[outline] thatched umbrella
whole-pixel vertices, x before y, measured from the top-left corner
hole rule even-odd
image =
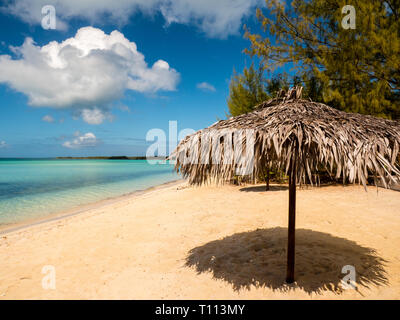
[[[290,283],[294,281],[296,184],[318,184],[318,169],[326,169],[333,177],[343,178],[343,182],[367,184],[368,175],[372,174],[375,179],[380,179],[385,187],[400,181],[400,167],[398,162],[400,139],[400,122],[388,120],[365,115],[342,112],[323,104],[301,99],[302,87],[295,87],[287,93],[281,92],[278,97],[260,104],[255,111],[226,120],[222,120],[185,138],[169,157],[176,160],[175,169],[188,179],[190,184],[201,184],[210,182],[227,183],[236,175],[246,175],[253,179],[264,173],[267,167],[277,170],[283,170],[289,177],[289,211],[287,269],[286,281]]]

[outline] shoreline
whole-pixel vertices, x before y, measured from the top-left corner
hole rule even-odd
[[[0,236],[2,236],[40,225],[65,219],[89,212],[89,211],[97,209],[129,199],[153,192],[153,191],[160,190],[184,183],[185,180],[181,179],[177,179],[143,189],[132,191],[116,197],[111,197],[91,203],[74,207],[70,209],[52,213],[43,217],[26,220],[20,223],[14,223],[0,226]]]
[[[217,186],[187,187],[186,183],[173,182],[118,198],[71,217],[58,216],[51,222],[35,224],[0,237],[0,266],[2,273],[0,284],[0,299],[200,299],[400,299],[400,240],[398,232],[400,228],[400,197],[397,191],[369,187],[367,193],[362,186],[355,185],[344,187],[340,185],[298,190],[296,229],[296,283],[288,287],[285,283],[287,232],[287,187],[275,185],[266,193],[264,184],[235,186],[231,185]],[[357,290],[341,290],[342,269],[348,265],[354,266],[357,276]],[[47,266],[55,268],[56,286],[51,289],[43,287],[44,271]]]
[[[150,193],[154,191],[165,189],[169,187],[176,186],[184,183],[185,179],[177,179],[146,188],[137,190],[123,194],[119,196],[106,198],[101,200],[86,204],[75,206],[73,208],[52,213],[45,216],[26,220],[19,223],[13,223],[2,225],[0,225],[0,236],[2,236],[40,225],[65,219],[89,212],[89,211],[98,209],[129,199]],[[381,184],[377,186],[380,189],[398,191],[400,191],[400,186],[398,186],[386,189]],[[341,184],[333,184],[330,186],[341,186]]]

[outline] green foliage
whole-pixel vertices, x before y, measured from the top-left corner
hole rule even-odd
[[[271,97],[275,97],[279,90],[283,89],[287,91],[290,86],[290,82],[288,78],[287,74],[283,73],[275,76],[270,79],[266,80],[267,84],[266,88]]]
[[[279,66],[286,65],[294,67],[299,78],[305,84],[304,95],[316,101],[320,101],[342,110],[390,118],[400,118],[400,1],[355,0],[351,1],[356,11],[356,29],[346,29],[342,28],[342,19],[347,15],[342,13],[342,8],[349,3],[344,0],[291,0],[285,6],[281,0],[267,0],[266,14],[257,9],[257,15],[264,31],[262,34],[253,34],[248,30],[245,35],[251,42],[251,46],[247,53],[258,56],[270,72]]]
[[[265,67],[261,65],[256,69],[253,62],[249,68],[244,68],[243,73],[238,75],[235,70],[231,79],[229,96],[227,102],[230,114],[227,116],[235,116],[253,111],[256,106],[262,102],[276,96],[277,92],[281,89],[288,90],[289,87],[301,83],[301,79],[295,76],[290,82],[288,75],[284,73],[275,75],[269,79],[265,78],[264,73]]]
[[[264,78],[264,66],[259,66],[257,70],[255,68],[253,63],[249,68],[245,68],[242,74],[237,74],[235,71],[230,83],[230,93],[227,101],[230,113],[226,116],[235,116],[253,111],[256,106],[260,103],[271,98],[275,97],[279,90],[283,89],[287,91],[291,86],[302,85],[303,87],[303,98],[309,98],[314,101],[322,101],[322,85],[314,76],[309,79],[303,80],[298,76],[294,76],[290,81],[288,75],[285,73],[278,74],[268,79]]]
[[[254,64],[249,67],[244,69],[243,74],[238,74],[234,71],[230,84],[230,93],[227,102],[229,109],[230,115],[235,116],[252,111],[256,105],[268,99],[269,97],[266,91],[266,83],[263,74],[263,68],[255,69]]]
[[[311,75],[308,79],[304,79],[303,92],[303,97],[311,99],[313,101],[322,102],[324,101],[323,96],[323,84],[316,77],[312,76]]]

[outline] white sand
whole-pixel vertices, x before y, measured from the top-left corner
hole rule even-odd
[[[400,299],[400,192],[369,187],[368,194],[359,186],[333,186],[297,191],[297,211],[296,284],[289,286],[284,284],[286,256],[287,211],[288,191],[275,187],[269,192],[264,192],[262,187],[240,187],[234,186],[193,188],[180,185],[123,198],[119,201],[91,209],[81,214],[33,226],[0,236],[0,299],[184,299],[362,299]],[[355,265],[358,290],[340,290],[341,269],[345,265]],[[42,289],[42,268],[46,265],[54,266],[56,273],[56,289]]]

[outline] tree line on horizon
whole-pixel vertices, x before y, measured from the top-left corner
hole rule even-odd
[[[352,0],[355,11],[355,28],[345,29],[342,24],[343,17],[342,8],[346,5],[346,1],[338,0],[311,0],[307,1],[293,0],[287,6],[278,0],[267,0],[265,10],[257,9],[257,17],[261,26],[260,32],[253,32],[246,28],[245,36],[250,42],[250,47],[244,51],[252,58],[258,61],[245,68],[241,74],[234,71],[229,86],[229,96],[227,100],[230,116],[235,116],[252,111],[256,105],[275,96],[278,91],[296,85],[303,85],[303,97],[314,101],[321,102],[340,110],[365,114],[391,119],[400,119],[400,1]],[[291,68],[291,74],[275,72],[278,67]]]

